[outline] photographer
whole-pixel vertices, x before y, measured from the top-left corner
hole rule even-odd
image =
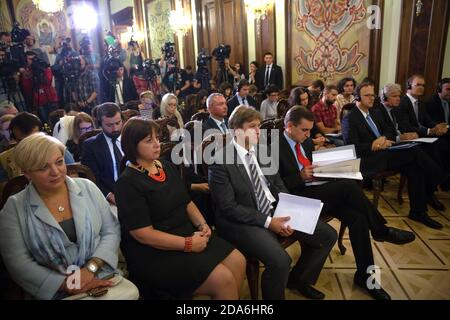
[[[228,58],[225,58],[223,62],[223,66],[221,66],[221,62],[219,60],[218,63],[219,65],[217,70],[216,77],[216,83],[219,87],[222,83],[226,82],[229,83],[233,88],[234,86],[234,78],[236,74],[234,70],[231,66]]]
[[[128,44],[128,50],[130,50],[130,77],[132,78],[142,69],[143,59],[141,51],[138,42],[134,41],[132,36],[130,43],[129,41]]]
[[[81,72],[76,84],[74,93],[72,92],[73,97],[73,101],[78,105],[81,111],[90,114],[92,109],[97,103],[97,97],[99,89],[99,82],[98,75],[94,71],[92,67],[88,64],[85,56],[80,56],[79,59]]]
[[[66,103],[71,101],[66,101],[64,92],[65,90],[65,85],[64,76],[62,72],[63,66],[67,59],[78,56],[78,54],[71,46],[71,38],[65,38],[61,36],[54,47],[54,51],[57,55],[54,63],[52,67],[52,71],[55,76],[55,86],[59,102],[59,104],[62,108]]]
[[[156,62],[152,59],[146,59],[141,65],[140,69],[138,71],[133,77],[133,82],[136,88],[138,96],[143,92],[150,91],[158,96],[161,90],[161,80],[159,63],[158,58]]]
[[[35,46],[36,41],[34,37],[30,34],[28,34],[25,38],[24,42],[25,46],[25,51],[31,51],[35,52],[38,58],[43,61],[49,64],[49,59],[47,53],[45,52],[41,49]]]
[[[0,102],[5,101],[12,101],[19,111],[26,111],[27,109],[25,101],[21,91],[19,87],[19,63],[7,57],[7,46],[3,45],[0,45]]]
[[[115,76],[116,74],[116,79],[115,83],[108,85],[106,96],[106,101],[110,102],[114,102],[120,106],[123,105],[129,101],[134,100],[139,100],[135,86],[132,80],[128,76],[127,72],[122,64],[117,70]]]
[[[188,66],[183,70],[181,70],[181,82],[183,85],[177,93],[178,98],[183,100],[187,97],[186,96],[192,93],[194,93],[195,88],[193,87],[194,77],[192,66]]]
[[[28,51],[26,54],[26,61],[27,63],[25,68],[20,68],[20,83],[25,99],[33,112],[37,112],[40,118],[43,123],[48,122],[48,113],[57,109],[57,104],[58,100],[55,89],[52,85],[53,75],[50,67],[43,61],[39,60],[33,51]]]

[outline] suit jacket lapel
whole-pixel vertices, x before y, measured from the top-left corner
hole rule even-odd
[[[252,198],[256,205],[257,202],[253,185],[248,175],[244,165],[240,162],[238,153],[237,155],[237,151],[234,147],[234,144],[232,151],[233,149],[235,159],[236,159],[235,163],[235,167],[236,167],[243,180],[251,192]]]
[[[100,146],[99,151],[103,153],[103,157],[102,157],[107,165],[108,170],[114,181],[114,173],[113,160],[110,151],[109,146],[103,133],[98,134],[98,139]]]
[[[83,238],[85,228],[86,220],[86,214],[88,211],[86,200],[83,196],[81,190],[72,178],[67,177],[66,182],[68,187],[70,200],[76,232],[77,237],[77,241]]]
[[[280,156],[285,157],[290,160],[291,166],[292,166],[298,169],[298,165],[296,157],[292,151],[292,150],[289,144],[284,135],[284,133],[281,133],[280,136]]]

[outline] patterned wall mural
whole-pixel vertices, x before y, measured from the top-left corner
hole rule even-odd
[[[171,28],[169,23],[169,19],[171,7],[170,1],[164,0],[154,0],[147,3],[146,9],[147,13],[147,23],[148,37],[150,40],[150,46],[151,54],[152,58],[161,58],[161,49],[167,41],[174,42],[173,32]]]
[[[292,84],[303,85],[309,85],[313,80],[320,78],[328,82],[335,82],[345,76],[353,76],[358,82],[368,75],[368,61],[370,46],[370,30],[366,24],[366,8],[372,4],[372,0],[327,0],[323,1],[311,0],[296,0],[291,2],[291,51],[290,55],[292,72]]]

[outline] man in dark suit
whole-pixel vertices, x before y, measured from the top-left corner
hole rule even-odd
[[[265,65],[261,66],[257,71],[256,76],[256,84],[260,92],[265,90],[270,83],[276,86],[281,90],[283,89],[283,73],[281,67],[273,63],[273,57],[272,53],[268,52],[264,54]]]
[[[324,294],[312,287],[319,275],[325,261],[337,238],[336,231],[324,222],[318,221],[315,231],[312,235],[296,231],[285,225],[289,217],[272,217],[280,192],[288,192],[276,171],[268,172],[266,168],[261,167],[260,162],[255,152],[255,147],[258,143],[259,135],[260,114],[256,110],[240,106],[233,113],[230,119],[229,124],[235,135],[229,143],[221,150],[216,152],[215,163],[209,167],[209,183],[212,197],[216,207],[216,226],[219,234],[232,243],[241,251],[263,262],[265,269],[262,275],[262,293],[263,299],[284,299],[284,291],[289,278],[290,282],[305,296],[312,299],[324,299]],[[287,237],[291,235],[302,242],[302,256],[289,274],[291,259],[286,251],[280,244],[278,237]]]
[[[124,105],[128,102],[133,100],[137,100],[139,99],[136,88],[131,78],[129,78],[124,67],[122,66],[118,68],[116,76],[116,85],[108,84],[106,85],[106,89],[105,102],[114,102],[120,106]]]
[[[426,105],[418,100],[424,95],[425,82],[424,77],[420,75],[412,75],[407,82],[407,94],[401,100],[399,108],[395,109],[394,113],[397,118],[400,132],[417,132],[420,137],[426,137],[428,136],[440,138],[434,143],[425,147],[426,152],[430,154],[433,159],[450,175],[450,135],[447,123],[436,123],[430,116],[426,108]],[[450,183],[444,182],[441,188],[448,190]]]
[[[243,79],[239,81],[238,87],[238,91],[233,97],[229,99],[227,103],[228,107],[228,117],[230,116],[233,111],[237,106],[244,105],[256,109],[257,105],[256,101],[249,95],[250,85],[247,80]]]
[[[377,113],[370,110],[373,106],[375,98],[374,87],[373,83],[363,82],[358,87],[355,95],[356,105],[344,118],[347,123],[348,132],[343,132],[346,144],[354,144],[357,154],[361,159],[361,170],[363,174],[369,176],[381,171],[399,171],[406,175],[408,183],[408,191],[410,202],[410,210],[409,217],[414,220],[422,223],[432,228],[441,229],[443,225],[428,216],[427,211],[427,201],[433,194],[436,187],[439,182],[433,180],[430,174],[430,169],[426,163],[421,163],[420,150],[416,147],[395,150],[390,149],[395,142],[396,138],[379,117]]]
[[[120,136],[123,124],[123,118],[119,107],[113,103],[104,103],[98,107],[97,116],[99,124],[103,131],[97,135],[88,139],[83,143],[82,150],[81,163],[89,167],[92,171],[96,178],[96,183],[109,202],[115,205],[114,189],[114,185],[120,174],[120,163],[123,157],[123,153],[121,149]]]
[[[436,123],[446,123],[448,126],[450,123],[450,88],[450,78],[444,78],[439,81],[437,88],[437,91],[426,104],[426,109],[432,120]]]
[[[375,240],[401,244],[412,242],[416,238],[413,233],[386,226],[386,221],[378,211],[367,198],[361,189],[354,180],[338,180],[315,186],[308,185],[313,179],[313,172],[314,166],[311,165],[312,153],[315,147],[309,137],[314,121],[314,116],[312,112],[302,106],[295,106],[288,111],[285,117],[285,130],[280,136],[279,141],[271,142],[279,145],[279,173],[290,193],[305,197],[319,199],[324,203],[323,212],[339,219],[349,227],[350,238],[356,262],[357,268],[354,278],[354,282],[365,290],[374,298],[380,300],[389,300],[391,296],[381,288],[367,288],[367,280],[370,276],[367,270],[375,265],[373,255],[369,233],[369,229]]]
[[[409,132],[401,133],[398,127],[397,118],[395,114],[395,109],[399,107],[401,98],[401,86],[398,84],[386,84],[380,91],[380,95],[381,101],[375,106],[371,110],[378,113],[380,117],[395,138],[396,143],[401,141],[417,139],[418,137],[418,132]],[[419,150],[420,163],[426,164],[429,169],[430,175],[432,175],[434,181],[440,181],[443,183],[450,178],[448,176],[444,169],[429,156],[427,150],[434,147],[427,144],[421,144]],[[428,201],[428,204],[436,210],[445,211],[446,207],[433,195]]]
[[[208,119],[202,123],[202,130],[203,134],[208,134],[208,129],[212,133],[218,132],[223,134],[227,133],[228,127],[228,121],[227,117],[228,111],[227,103],[225,98],[222,94],[218,93],[212,93],[207,99],[207,109],[210,115]]]

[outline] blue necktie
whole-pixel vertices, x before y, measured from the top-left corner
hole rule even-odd
[[[373,121],[369,114],[368,114],[366,118],[367,121],[372,131],[375,135],[377,138],[381,136],[381,135],[377,127]]]
[[[221,129],[223,133],[227,133],[227,127],[225,123],[226,122],[222,122],[220,125]]]

